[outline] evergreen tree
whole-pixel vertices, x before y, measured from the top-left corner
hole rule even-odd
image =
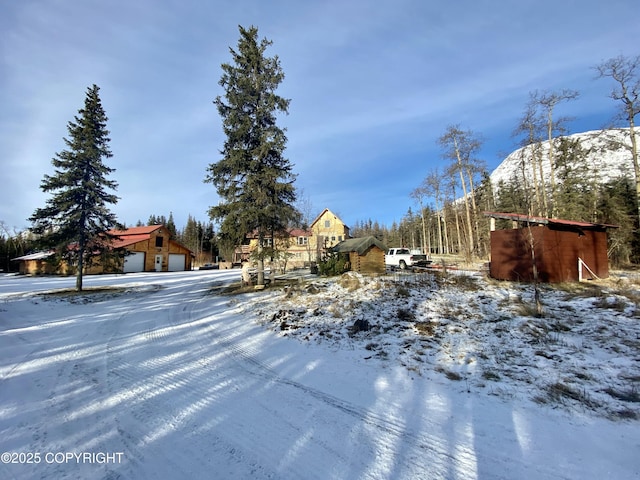
[[[209,222],[204,225],[204,229],[202,245],[202,251],[210,254],[212,262],[219,255],[213,223]]]
[[[244,235],[250,232],[256,232],[259,240],[258,261],[258,284],[263,284],[263,263],[266,253],[262,248],[266,239],[283,230],[300,216],[295,207],[296,195],[293,183],[295,178],[289,160],[284,157],[286,140],[285,131],[276,124],[276,112],[287,113],[290,101],[274,93],[284,77],[278,57],[265,57],[265,50],[273,43],[267,39],[258,40],[258,29],[252,26],[248,29],[239,26],[240,36],[236,50],[230,48],[234,64],[222,64],[223,73],[219,83],[225,91],[224,99],[218,96],[214,102],[221,117],[226,138],[219,162],[209,164],[205,181],[215,185],[220,200],[217,206],[210,207],[209,214],[212,220],[221,220],[219,233],[221,238],[228,246],[240,244]]]
[[[554,209],[558,217],[562,218],[592,222],[596,221],[595,217],[597,205],[598,186],[593,173],[587,161],[586,152],[578,139],[572,140],[566,137],[562,137],[558,139],[556,150],[556,176],[559,181],[554,199]]]
[[[198,236],[198,229],[196,220],[189,214],[186,225],[181,236],[182,243],[197,254],[199,241]]]
[[[609,230],[608,234],[609,246],[608,244],[609,256],[613,264],[619,266],[626,266],[630,261],[637,264],[640,260],[634,252],[640,251],[640,239],[635,232],[635,226],[633,220],[637,214],[636,206],[635,187],[633,180],[622,176],[608,182],[601,187],[598,205],[598,215],[595,222],[617,225],[620,227]]]
[[[116,226],[116,217],[108,209],[108,204],[117,204],[118,198],[108,190],[117,190],[117,183],[106,178],[115,170],[106,166],[102,161],[112,156],[109,146],[110,139],[106,127],[107,117],[103,109],[99,96],[99,87],[95,85],[87,89],[84,107],[68,124],[69,139],[64,139],[67,149],[57,153],[51,162],[55,168],[55,175],[45,175],[40,187],[43,191],[53,193],[44,208],[37,209],[29,219],[33,224],[32,231],[40,236],[43,243],[49,246],[57,247],[59,252],[63,252],[70,262],[77,265],[76,290],[81,291],[84,265],[89,265],[92,256],[107,248],[109,239],[104,232]]]
[[[177,230],[173,216],[172,212],[170,212],[170,214],[166,224],[165,225],[167,229],[170,233],[172,238],[175,238],[177,234]]]
[[[167,218],[163,215],[158,216],[151,214],[147,222],[148,227],[149,226],[158,225],[162,225],[167,226],[168,222]]]

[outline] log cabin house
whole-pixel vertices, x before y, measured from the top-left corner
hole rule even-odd
[[[332,251],[338,253],[343,254],[348,256],[349,264],[349,270],[359,273],[370,274],[384,274],[386,270],[385,261],[385,256],[386,248],[384,244],[371,235],[366,237],[352,238],[343,241],[332,247]]]

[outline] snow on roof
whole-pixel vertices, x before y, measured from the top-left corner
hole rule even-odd
[[[47,251],[45,252],[38,252],[18,257],[11,259],[11,261],[21,261],[38,260],[42,260],[50,257],[56,252],[52,251]]]
[[[346,253],[354,251],[361,255],[363,255],[370,247],[375,245],[383,251],[386,251],[386,247],[379,240],[372,236],[366,236],[368,237],[353,238],[342,241],[332,248],[333,252]]]

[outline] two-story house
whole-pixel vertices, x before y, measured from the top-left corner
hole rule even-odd
[[[323,253],[340,242],[349,238],[349,227],[335,214],[326,207],[315,220],[311,223],[310,228],[312,239],[313,249],[316,253],[316,261],[321,258]]]
[[[318,262],[326,251],[345,239],[349,238],[349,229],[339,217],[329,210],[325,208],[311,224],[307,230],[296,228],[291,229],[285,232],[273,239],[269,237],[264,239],[264,247],[274,247],[277,253],[275,260],[281,270],[308,266],[312,263]],[[233,264],[238,265],[250,260],[252,254],[258,247],[258,235],[254,232],[246,235],[244,244],[236,247],[233,259]]]

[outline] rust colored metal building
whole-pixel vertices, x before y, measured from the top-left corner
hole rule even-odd
[[[533,281],[532,243],[535,261],[540,281],[549,283],[601,278],[607,278],[609,274],[609,266],[607,252],[607,229],[617,226],[529,216],[519,214],[492,212],[485,212],[485,216],[492,218],[490,276],[500,280],[523,281]],[[495,219],[510,220],[515,228],[498,230],[494,229]]]

